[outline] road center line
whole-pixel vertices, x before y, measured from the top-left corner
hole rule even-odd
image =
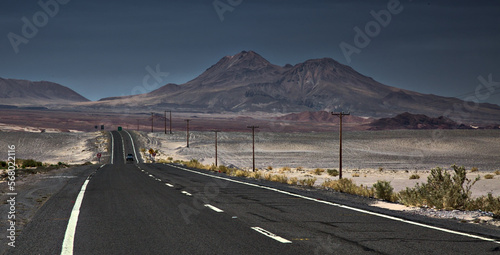
[[[216,176],[192,170],[174,165],[168,165],[178,169],[214,178],[228,181],[245,185],[269,190],[288,195],[316,202],[334,206],[362,213],[380,217],[392,220],[414,225],[426,228],[448,233],[467,237],[495,243],[500,244],[500,241],[494,239],[452,230],[421,223],[411,221],[396,217],[370,211],[353,207],[335,203],[321,200],[281,190],[278,189],[260,185],[234,180],[228,178]]]
[[[224,211],[216,207],[209,204],[205,204],[204,206],[213,210],[214,211],[219,213],[224,212]]]
[[[292,242],[286,239],[276,235],[266,230],[259,227],[253,227],[250,229],[252,229],[266,236],[276,240],[282,243],[292,243]]]
[[[170,187],[174,187],[175,186],[169,183],[165,183],[166,186]]]
[[[188,196],[192,196],[192,194],[186,191],[182,191],[181,193],[187,195]]]
[[[62,246],[61,255],[71,255],[73,254],[74,240],[76,228],[81,206],[86,188],[87,185],[90,179],[86,179],[78,195],[71,213],[70,219],[69,219],[64,239]]]

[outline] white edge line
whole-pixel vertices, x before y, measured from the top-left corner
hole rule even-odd
[[[396,217],[370,211],[353,207],[335,203],[321,200],[277,189],[265,186],[239,181],[217,176],[191,170],[173,165],[170,166],[183,170],[210,177],[224,180],[232,182],[265,189],[292,196],[297,197],[304,199],[338,207],[367,214],[401,222],[439,231],[472,238],[495,243],[500,244],[500,241],[494,239],[452,230],[421,223],[411,221]]]
[[[276,240],[282,243],[292,243],[292,242],[286,239],[276,235],[266,230],[259,227],[252,227],[250,228],[266,236]]]
[[[113,160],[114,148],[114,140],[112,132],[110,130],[111,140],[111,161],[110,159],[111,163],[112,164],[113,164]]]
[[[224,211],[216,207],[209,204],[205,204],[204,206],[213,210],[214,211],[219,213],[224,212]]]
[[[72,255],[73,253],[74,238],[75,236],[76,228],[81,206],[86,188],[87,185],[89,181],[87,178],[82,186],[82,187],[78,195],[71,213],[70,219],[69,219],[64,239],[62,246],[61,255]]]
[[[138,160],[135,148],[134,141],[130,134],[126,129],[125,131],[129,136],[130,137],[133,149],[135,158],[137,163],[140,163]]]

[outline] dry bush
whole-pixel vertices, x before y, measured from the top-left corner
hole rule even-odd
[[[373,189],[371,188],[365,187],[361,185],[362,186],[356,186],[351,179],[347,179],[343,178],[345,179],[335,180],[326,180],[321,186],[325,188],[328,188],[341,192],[352,194],[368,197],[373,197],[374,193]]]
[[[260,179],[262,175],[262,172],[261,171],[257,171],[255,172],[250,172],[248,176],[248,177],[256,179]]]
[[[320,168],[316,168],[315,170],[309,172],[316,175],[320,175],[325,172],[325,169]]]
[[[476,167],[472,167],[470,171],[471,172],[477,172],[478,170],[478,168]]]
[[[484,178],[487,179],[493,179],[494,177],[494,175],[492,174],[488,174],[484,175]]]
[[[273,175],[269,173],[265,173],[263,177],[265,178],[263,179],[270,181],[272,176]]]
[[[500,196],[496,197],[496,198],[490,193],[489,192],[487,196],[482,196],[478,198],[471,200],[466,207],[467,210],[480,210],[493,213],[497,216],[500,216]]]
[[[393,196],[393,190],[394,190],[389,181],[382,181],[378,180],[373,186],[373,187],[375,191],[375,197],[381,199],[389,201],[395,201],[395,196]]]
[[[411,179],[420,179],[420,176],[417,174],[413,174],[408,178]]]
[[[496,170],[495,173],[496,175],[500,175],[500,170]]]
[[[268,170],[273,170],[273,167],[272,166],[268,166],[267,169]]]
[[[339,175],[339,171],[336,169],[327,169],[327,173],[331,176],[335,177]]]
[[[233,172],[233,175],[237,177],[245,177],[249,176],[249,172],[241,170],[237,170]]]
[[[460,167],[453,165],[452,167],[454,172],[453,176],[447,172],[438,167],[433,169],[428,177],[427,183],[420,185],[419,183],[413,188],[408,188],[397,195],[400,202],[408,206],[420,206],[425,205],[439,209],[457,209],[461,210],[465,209],[467,204],[471,199],[471,187],[477,182],[478,178],[471,180],[466,177],[466,171],[464,167]]]
[[[303,167],[301,166],[299,166],[295,169],[298,171],[302,171],[303,169]],[[500,170],[499,173],[500,175]]]
[[[291,171],[291,168],[287,166],[283,167],[279,170],[280,173],[289,172]]]
[[[287,183],[290,185],[297,185],[298,179],[297,177],[293,177],[289,179],[288,179]]]
[[[271,181],[283,183],[287,183],[288,178],[284,175],[272,175],[270,179]]]
[[[358,177],[361,176],[357,173],[354,173],[353,172],[352,177]]]

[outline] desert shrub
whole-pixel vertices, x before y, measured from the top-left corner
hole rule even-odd
[[[7,168],[8,164],[8,163],[4,161],[0,161],[0,167],[3,168]]]
[[[239,177],[247,177],[249,175],[247,171],[240,170],[236,170],[234,173],[234,176]]]
[[[42,162],[36,161],[32,159],[28,159],[26,160],[22,160],[21,166],[22,168],[31,167],[39,167],[43,165]]]
[[[307,178],[306,180],[305,178],[305,181],[304,185],[310,187],[314,186],[315,183],[317,179],[315,178]]]
[[[272,175],[270,180],[275,182],[286,183],[287,183],[288,178],[284,175]]]
[[[500,175],[500,170],[496,170],[495,173],[496,175]]]
[[[466,171],[464,167],[460,167],[453,165],[452,167],[454,172],[453,176],[439,167],[432,169],[427,181],[428,182],[421,185],[417,184],[414,188],[408,188],[397,195],[400,202],[406,205],[413,205],[418,206],[425,205],[439,209],[465,209],[466,204],[470,199],[471,193],[470,189],[478,179],[471,180],[466,177]]]
[[[289,179],[288,179],[287,183],[290,185],[297,185],[298,179],[297,177],[293,177]]]
[[[287,172],[291,171],[291,168],[287,166],[283,167],[279,170],[280,173]]]
[[[357,173],[354,173],[353,172],[352,177],[358,177],[361,176]]]
[[[310,173],[312,173],[318,175],[320,175],[325,172],[325,169],[319,168],[317,168]]]
[[[351,180],[353,179],[349,179],[343,178],[345,179],[333,180],[328,180],[324,182],[321,186],[325,188],[328,188],[341,192],[352,194],[368,197],[373,197],[373,189],[367,188],[369,187],[358,186]]]
[[[303,167],[302,166],[298,166],[296,169],[298,170],[296,171],[302,171],[303,169]],[[499,173],[500,175],[500,170]]]
[[[268,166],[267,169],[268,170],[273,170],[273,167],[272,166]]]
[[[495,215],[500,216],[500,196],[496,197],[496,198],[490,193],[489,192],[487,196],[482,196],[475,199],[472,199],[468,204],[466,208],[468,210],[480,210],[494,213]]]
[[[263,179],[270,181],[272,176],[273,175],[269,173],[265,173],[263,177],[265,178]]]
[[[205,166],[199,162],[199,161],[195,159],[191,159],[190,161],[186,162],[184,162],[185,166],[190,168],[205,169]]]
[[[379,172],[383,172],[384,167],[383,169],[383,167],[379,167]]]
[[[477,172],[478,170],[478,168],[476,167],[472,167],[470,171],[473,172]]]
[[[494,175],[492,174],[487,174],[483,177],[486,179],[493,179],[494,177]]]
[[[373,184],[373,187],[375,191],[375,197],[381,199],[389,201],[393,201],[393,190],[394,190],[389,181],[380,181],[380,180]]]
[[[331,176],[335,177],[339,175],[339,173],[337,169],[327,169],[327,173]]]
[[[227,173],[228,172],[228,168],[226,166],[222,165],[220,165],[219,167],[218,165],[218,170],[223,173]]]
[[[255,172],[250,172],[248,176],[248,177],[256,179],[260,179],[262,175],[262,172],[261,171],[257,171]]]
[[[167,157],[167,160],[172,161],[173,159],[173,157]]]
[[[420,176],[417,174],[413,174],[408,178],[411,179],[420,179]]]

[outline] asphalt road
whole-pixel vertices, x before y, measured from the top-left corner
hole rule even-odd
[[[60,254],[67,242],[69,226],[74,218],[75,204],[79,204],[78,196],[83,193],[71,249],[76,254],[371,254],[500,254],[500,234],[498,230],[440,220],[427,220],[422,217],[399,215],[379,209],[374,211],[352,196],[310,192],[271,183],[227,177],[223,175],[190,169],[175,165],[134,163],[128,165],[124,160],[124,155],[135,152],[129,134],[125,131],[113,131],[113,150],[112,163],[90,169],[67,185],[45,203],[19,237],[16,247],[9,250],[8,254]],[[80,191],[85,183],[85,191]]]

